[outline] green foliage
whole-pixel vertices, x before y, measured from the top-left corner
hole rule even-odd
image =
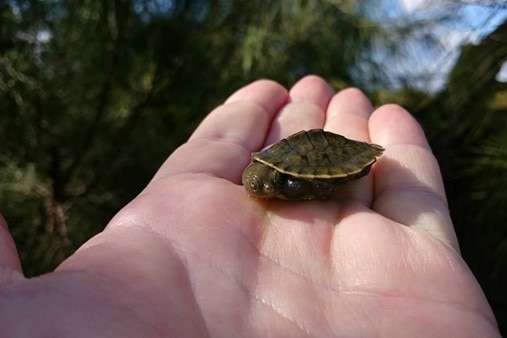
[[[321,73],[335,83],[350,83],[353,64],[375,34],[375,26],[359,13],[359,7],[352,1],[194,1],[88,1],[79,2],[57,1],[12,1],[0,7],[0,39],[6,43],[0,44],[0,132],[2,139],[0,190],[2,212],[9,221],[27,275],[38,274],[53,268],[88,238],[102,229],[112,215],[139,192],[168,154],[186,139],[205,114],[239,86],[261,77],[269,77],[289,85],[305,73]]]

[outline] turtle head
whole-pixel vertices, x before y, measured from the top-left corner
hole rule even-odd
[[[254,161],[243,171],[242,182],[249,195],[261,198],[274,198],[279,192],[278,183],[280,174],[276,170],[265,165],[259,162]]]

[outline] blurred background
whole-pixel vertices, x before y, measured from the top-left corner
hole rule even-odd
[[[236,89],[258,78],[271,78],[289,87],[302,76],[312,73],[324,77],[338,90],[351,85],[361,87],[377,106],[389,102],[399,103],[411,111],[423,126],[442,168],[452,215],[464,257],[485,291],[504,333],[507,325],[507,177],[507,7],[506,1],[354,0],[233,1],[229,0],[103,0],[65,1],[0,1],[0,210],[11,226],[27,277],[49,271],[90,237],[102,230],[114,213],[142,189],[168,154],[185,141],[204,116]]]

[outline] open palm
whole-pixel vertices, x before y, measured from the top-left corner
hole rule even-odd
[[[188,141],[172,154],[144,191],[113,219],[104,232],[91,239],[53,273],[30,280],[22,277],[16,253],[5,227],[1,239],[1,252],[0,333],[32,332],[52,336],[88,336],[99,333],[106,336],[183,337],[293,337],[304,336],[327,337],[438,337],[498,337],[495,320],[479,286],[461,258],[447,207],[439,169],[419,126],[407,112],[395,105],[387,105],[373,111],[367,99],[357,89],[348,89],[334,95],[328,85],[318,77],[309,76],[298,82],[289,92],[272,81],[258,81],[238,91],[206,118]],[[241,173],[250,160],[250,154],[299,130],[321,128],[355,139],[374,142],[385,147],[386,151],[367,177],[340,187],[339,197],[333,200],[296,202],[250,199],[241,185]]]

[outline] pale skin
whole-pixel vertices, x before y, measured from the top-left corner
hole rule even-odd
[[[53,272],[33,279],[24,279],[18,256],[4,220],[0,221],[0,337],[88,337],[92,336],[131,337],[426,337],[500,337],[495,319],[480,287],[460,255],[457,241],[450,218],[439,168],[420,127],[410,114],[397,105],[386,105],[374,110],[364,95],[355,88],[334,93],[326,82],[314,75],[300,79],[289,91],[270,80],[257,81],[239,90],[207,116],[188,141],[171,155],[142,193],[116,215],[103,232],[92,238]],[[386,150],[367,177],[340,187],[341,193],[336,200],[296,202],[252,199],[241,185],[241,173],[250,160],[250,153],[302,129],[322,128],[354,139],[381,144]]]

